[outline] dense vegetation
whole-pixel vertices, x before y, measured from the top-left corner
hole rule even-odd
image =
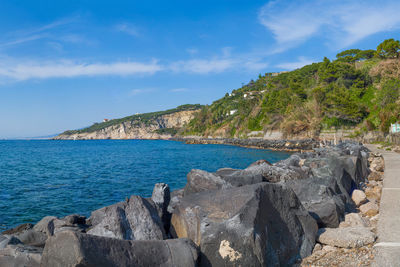
[[[311,64],[290,72],[274,73],[268,73],[259,76],[257,80],[235,90],[209,105],[203,107],[197,115],[182,132],[183,134],[212,135],[238,137],[247,137],[249,132],[275,130],[281,130],[286,136],[300,135],[317,136],[322,129],[343,128],[350,128],[359,133],[376,130],[384,132],[388,132],[390,124],[400,119],[400,42],[389,38],[379,45],[376,50],[368,50],[350,49],[337,54],[336,59],[331,61],[327,57],[321,62]]]
[[[99,123],[95,123],[91,126],[83,129],[77,130],[72,130],[66,131],[62,134],[70,135],[68,134],[82,133],[86,133],[98,131],[106,128],[112,126],[120,124],[128,121],[140,125],[144,124],[147,125],[151,124],[154,120],[161,116],[183,111],[200,109],[202,106],[199,104],[188,104],[184,105],[176,107],[178,108],[170,109],[165,111],[161,111],[148,113],[138,114],[118,119],[113,119],[106,122]],[[165,133],[169,133],[173,132],[177,133],[175,129],[164,130]]]

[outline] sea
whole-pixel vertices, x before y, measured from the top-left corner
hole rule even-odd
[[[124,200],[132,195],[139,195],[143,197],[150,197],[155,183],[163,182],[168,184],[173,191],[185,186],[187,173],[192,169],[200,169],[213,172],[220,168],[226,167],[243,169],[258,160],[265,159],[272,163],[288,158],[291,153],[223,145],[214,145],[186,144],[177,141],[157,140],[50,140],[0,140],[0,230],[4,230],[23,223],[35,223],[45,216],[55,216],[62,217],[73,213],[90,216],[91,211]]]

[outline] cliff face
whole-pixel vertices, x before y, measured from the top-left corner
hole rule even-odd
[[[165,129],[179,129],[190,121],[198,111],[196,110],[184,110],[186,111],[181,111],[156,117],[150,121],[144,122],[138,119],[127,121],[101,129],[94,131],[77,131],[72,133],[70,132],[63,133],[55,137],[54,139],[63,140],[77,140],[100,139],[165,139],[173,136],[169,133],[160,133],[156,130]]]

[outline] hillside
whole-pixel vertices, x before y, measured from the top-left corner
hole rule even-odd
[[[69,130],[55,137],[54,139],[134,139],[157,139],[168,138],[176,134],[176,132],[190,121],[202,106],[198,104],[192,105],[188,104],[164,111],[154,112],[134,115],[118,119],[114,119],[100,123],[96,123],[89,127],[78,130]]]
[[[201,110],[181,133],[185,135],[195,135],[219,137],[231,137],[246,138],[251,136],[268,137],[318,137],[324,132],[335,131],[339,129],[350,132],[352,136],[362,135],[372,131],[378,131],[386,134],[389,130],[390,124],[400,119],[400,62],[399,58],[400,42],[390,39],[380,44],[376,50],[368,50],[350,49],[337,54],[337,58],[332,61],[326,58],[321,62],[311,64],[290,72],[274,73],[268,73],[259,76],[257,80],[249,83],[207,106]]]
[[[389,39],[383,42],[374,50],[351,49],[338,53],[335,60],[329,60],[326,56],[322,62],[314,63],[289,72],[260,74],[257,80],[251,81],[246,85],[227,94],[210,105],[185,105],[169,110],[135,115],[102,123],[96,123],[89,127],[79,130],[66,131],[54,139],[148,139],[167,138],[173,136],[191,136],[237,138],[262,137],[266,139],[299,138],[315,138],[358,137],[373,133],[387,133],[391,123],[400,120],[400,41]]]

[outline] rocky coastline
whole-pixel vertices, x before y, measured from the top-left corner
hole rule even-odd
[[[187,183],[184,188],[171,192],[168,185],[161,183],[156,184],[151,199],[133,195],[124,201],[93,211],[89,218],[75,214],[61,218],[46,216],[36,224],[24,224],[0,233],[0,266],[215,266],[309,266],[338,265],[341,258],[345,266],[367,266],[372,259],[372,246],[375,240],[384,165],[382,157],[355,143],[342,143],[336,146],[316,147],[310,142],[312,152],[295,153],[285,160],[272,164],[264,160],[259,160],[245,169],[222,168],[213,173],[193,169],[187,176]],[[350,256],[340,257],[355,254],[355,258],[349,263]]]
[[[284,139],[267,139],[255,138],[249,139],[227,138],[213,138],[191,137],[176,137],[174,138],[169,138],[169,140],[179,141],[183,142],[187,144],[217,144],[232,145],[244,147],[254,148],[275,150],[280,151],[311,151],[315,148],[323,146],[329,145],[334,142],[321,142],[317,140],[313,139],[300,139],[296,140]]]

